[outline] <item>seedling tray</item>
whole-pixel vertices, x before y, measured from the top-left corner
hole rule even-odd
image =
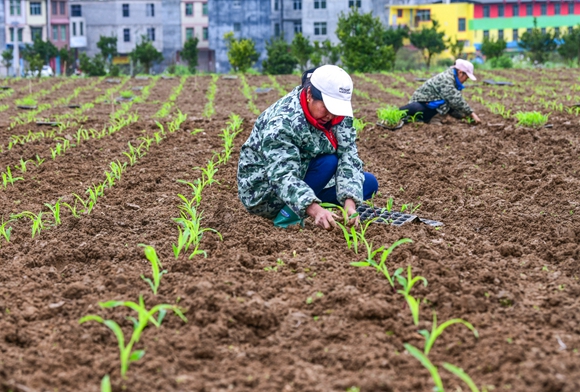
[[[511,82],[505,81],[496,81],[489,79],[485,79],[487,80],[483,80],[483,83],[491,85],[506,86],[513,86],[515,85]]]
[[[236,75],[226,75],[222,76],[222,79],[238,79],[238,76]]]
[[[424,78],[420,77],[422,78],[416,78],[413,80],[420,82],[424,82],[428,80],[428,78]]]
[[[121,82],[121,80],[119,79],[107,79],[106,82],[109,83],[117,84]]]
[[[150,78],[147,76],[136,76],[135,79],[138,80],[147,80]]]
[[[394,226],[401,226],[407,223],[423,223],[435,227],[444,226],[442,222],[432,220],[418,217],[417,215],[409,214],[398,212],[389,212],[384,208],[368,206],[364,205],[356,208],[362,222],[376,218],[373,223],[388,224]]]
[[[272,88],[256,88],[254,91],[259,94],[263,93],[267,93],[273,90]]]
[[[33,110],[37,109],[37,106],[30,106],[22,105],[18,105],[17,108],[27,110]]]
[[[378,122],[375,124],[386,129],[393,131],[403,128],[404,122],[402,119],[397,126],[393,127],[388,126],[381,122]]]
[[[118,97],[117,96],[116,101],[121,102],[129,102],[134,100],[134,97],[125,98],[123,97]]]
[[[46,122],[38,121],[40,122],[36,122],[36,125],[53,126],[58,126],[61,124],[58,122]]]
[[[11,87],[7,86],[0,86],[0,89],[3,90],[8,90],[12,89]]]
[[[76,104],[75,104],[68,105],[68,108],[71,108],[76,109],[81,107],[80,105]]]

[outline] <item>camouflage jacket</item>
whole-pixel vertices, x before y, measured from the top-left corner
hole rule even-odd
[[[470,115],[473,111],[464,99],[461,93],[456,86],[453,67],[429,79],[418,89],[414,93],[411,98],[410,103],[415,102],[430,102],[440,100],[445,100],[444,104],[437,108],[438,113],[443,115],[448,113],[452,108],[456,113],[458,117],[464,117]]]
[[[311,159],[321,155],[338,154],[338,167],[334,178],[326,187],[336,184],[338,200],[342,205],[347,198],[351,198],[358,204],[362,203],[364,174],[362,162],[359,158],[355,141],[356,135],[352,118],[347,117],[340,123],[332,128],[339,145],[336,150],[322,131],[309,124],[300,105],[299,97],[302,87],[296,87],[295,89],[272,105],[258,117],[250,136],[241,149],[238,170],[238,192],[240,200],[249,212],[272,219],[287,204],[299,217],[304,217],[306,208],[314,202],[320,202],[310,187],[303,181]]]

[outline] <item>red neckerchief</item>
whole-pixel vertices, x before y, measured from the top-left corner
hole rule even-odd
[[[338,124],[344,120],[344,116],[337,116],[332,120],[324,124],[319,123],[311,114],[308,109],[306,95],[306,91],[303,89],[300,95],[300,103],[303,110],[306,118],[309,123],[316,128],[324,132],[325,135],[336,150],[338,144],[337,140],[333,132],[331,131],[332,127]]]

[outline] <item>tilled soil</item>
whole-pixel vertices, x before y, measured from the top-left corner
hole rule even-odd
[[[422,349],[425,340],[417,331],[431,328],[433,311],[439,323],[461,317],[477,327],[479,339],[463,326],[452,325],[439,338],[428,356],[440,371],[446,390],[468,390],[465,384],[442,368],[444,361],[462,367],[483,391],[580,391],[579,239],[578,208],[580,158],[577,115],[558,111],[550,115],[551,128],[530,129],[517,126],[514,119],[493,114],[479,102],[468,101],[484,122],[476,126],[445,118],[442,125],[409,124],[395,133],[375,125],[377,107],[386,103],[401,105],[407,101],[380,88],[388,87],[412,94],[415,75],[403,75],[405,83],[390,75],[366,75],[379,84],[353,77],[356,87],[371,97],[353,96],[356,115],[371,123],[359,134],[358,149],[366,168],[379,179],[380,193],[373,203],[383,207],[391,196],[397,210],[404,204],[420,205],[417,215],[445,222],[440,230],[420,223],[396,227],[372,224],[366,236],[378,247],[406,237],[414,241],[396,249],[387,260],[390,271],[411,265],[414,274],[426,277],[428,285],[417,284],[412,292],[421,302],[420,326],[416,327],[401,295],[392,291],[386,279],[370,269],[358,269],[349,264],[367,257],[349,250],[340,231],[322,231],[307,219],[305,228],[278,229],[267,220],[247,214],[237,197],[236,172],[239,146],[248,138],[256,116],[249,110],[239,79],[218,79],[214,115],[209,119],[202,117],[211,76],[189,78],[174,107],[189,115],[182,128],[150,148],[97,203],[92,212],[75,219],[66,208],[61,211],[63,224],[53,227],[50,223],[32,239],[29,219],[14,221],[10,242],[0,241],[0,391],[99,391],[101,377],[110,373],[114,391],[347,391],[431,391],[434,385],[427,370],[402,347],[406,342]],[[0,162],[24,178],[0,191],[3,218],[24,211],[50,213],[44,203],[74,202],[72,193],[82,194],[91,184],[104,181],[104,170],[115,160],[124,161],[127,144],[159,130],[155,121],[166,124],[174,117],[159,119],[154,116],[179,82],[179,78],[157,81],[147,102],[133,105],[131,111],[141,115],[138,122],[100,140],[88,140],[52,161],[49,151],[58,141],[45,139],[18,146],[1,154]],[[178,193],[189,196],[192,189],[177,180],[194,181],[202,175],[200,170],[222,146],[220,134],[232,112],[243,117],[244,123],[231,160],[218,168],[216,182],[203,191],[203,226],[220,231],[223,241],[209,231],[201,241],[208,258],[183,254],[176,260],[170,245],[177,242]],[[138,301],[141,294],[148,307],[163,303],[182,306],[188,323],[168,313],[160,328],[148,327],[134,348],[146,350],[143,358],[131,364],[125,380],[121,377],[117,341],[109,329],[93,321],[79,326],[79,318],[93,313],[121,324],[127,341],[132,327],[129,310],[102,310],[98,303],[111,300]],[[542,78],[573,99],[578,72],[547,76],[544,71],[515,71],[498,74],[529,93],[497,98],[510,89],[476,84],[490,100],[548,112],[539,102],[523,102]],[[152,274],[140,244],[154,245],[165,270],[157,297],[139,276]],[[102,128],[109,120],[110,107],[102,105],[88,111],[85,127]],[[261,111],[281,96],[276,89],[253,97]],[[20,158],[29,159],[37,155],[47,160],[23,173],[14,169]],[[264,76],[247,76],[251,87],[272,87],[272,80]],[[111,86],[99,84],[81,98],[89,103]],[[286,89],[299,82],[298,76],[277,76],[277,82]],[[147,85],[150,81],[129,81],[127,87]],[[11,132],[6,132],[0,143],[6,146]],[[468,87],[465,97],[476,94]],[[62,91],[73,92],[74,83]]]

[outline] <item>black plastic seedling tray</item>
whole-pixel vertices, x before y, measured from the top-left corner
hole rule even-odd
[[[511,82],[505,81],[496,81],[489,79],[485,79],[487,80],[483,80],[483,83],[491,85],[506,86],[511,86],[515,85]]]
[[[12,89],[11,87],[7,86],[0,86],[0,90],[8,90]]]
[[[384,208],[368,206],[364,205],[357,208],[361,222],[374,219],[374,223],[387,224],[394,226],[401,226],[407,223],[423,223],[435,227],[444,226],[442,222],[432,220],[418,217],[417,215],[409,214],[398,212],[389,212]]]

